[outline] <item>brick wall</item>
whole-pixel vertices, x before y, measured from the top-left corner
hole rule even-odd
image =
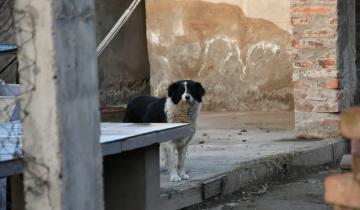
[[[351,10],[351,5],[354,9],[354,0],[333,0],[291,0],[291,22],[293,26],[292,54],[295,110],[295,130],[298,137],[312,137],[325,138],[339,136],[339,119],[338,114],[341,109],[353,103],[355,86],[356,82],[351,82],[355,69],[354,51],[351,48],[351,42],[355,42],[355,33],[351,33],[354,26],[350,20],[353,19],[355,14]]]

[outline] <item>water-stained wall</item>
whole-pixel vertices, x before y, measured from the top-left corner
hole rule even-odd
[[[177,0],[147,0],[146,4],[147,20],[147,32],[150,67],[150,81],[153,95],[163,95],[169,83],[175,80],[184,79],[191,79],[201,81],[207,90],[205,101],[205,109],[218,111],[233,110],[293,110],[292,70],[290,60],[289,47],[291,36],[291,30],[289,14],[289,0],[210,0],[206,1],[194,0],[181,1]]]

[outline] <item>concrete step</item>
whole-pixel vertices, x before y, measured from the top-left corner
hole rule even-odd
[[[190,180],[177,183],[170,183],[166,174],[162,174],[162,185],[161,202],[162,210],[166,210],[179,209],[200,203],[215,196],[221,196],[228,195],[255,184],[265,184],[272,180],[285,178],[291,171],[305,169],[311,167],[332,163],[339,162],[341,158],[347,149],[347,144],[343,139],[315,140],[302,141],[294,139],[268,139],[264,137],[260,140],[250,140],[243,142],[246,135],[242,134],[240,138],[233,139],[231,144],[227,143],[215,144],[216,140],[202,143],[205,148],[207,144],[211,151],[199,149],[199,145],[191,145],[190,148],[188,164]],[[235,131],[228,130],[224,132],[234,135]],[[207,135],[212,135],[211,131],[207,131]]]

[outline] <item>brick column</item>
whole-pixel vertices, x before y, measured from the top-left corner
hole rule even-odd
[[[348,44],[341,43],[341,39],[350,43],[355,40],[355,34],[351,30],[353,19],[355,14],[350,8],[354,0],[325,0],[291,0],[291,21],[293,28],[292,53],[294,91],[295,113],[295,130],[297,137],[314,138],[324,138],[335,137],[339,135],[339,113],[342,108],[352,104],[355,89],[352,84],[348,85],[355,70],[355,59],[349,58],[355,53]],[[344,80],[349,80],[345,84]]]

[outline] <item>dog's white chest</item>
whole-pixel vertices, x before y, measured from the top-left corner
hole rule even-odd
[[[201,107],[201,104],[196,102],[194,103],[189,103],[181,101],[177,104],[173,103],[170,98],[167,98],[165,106],[164,111],[167,118],[167,122],[172,123],[190,123],[194,126],[195,126],[196,120]]]
[[[191,123],[192,121],[192,112],[191,108],[192,108],[190,104],[185,102],[180,102],[176,105],[174,105],[167,107],[166,112],[167,120],[168,122],[179,123]]]

